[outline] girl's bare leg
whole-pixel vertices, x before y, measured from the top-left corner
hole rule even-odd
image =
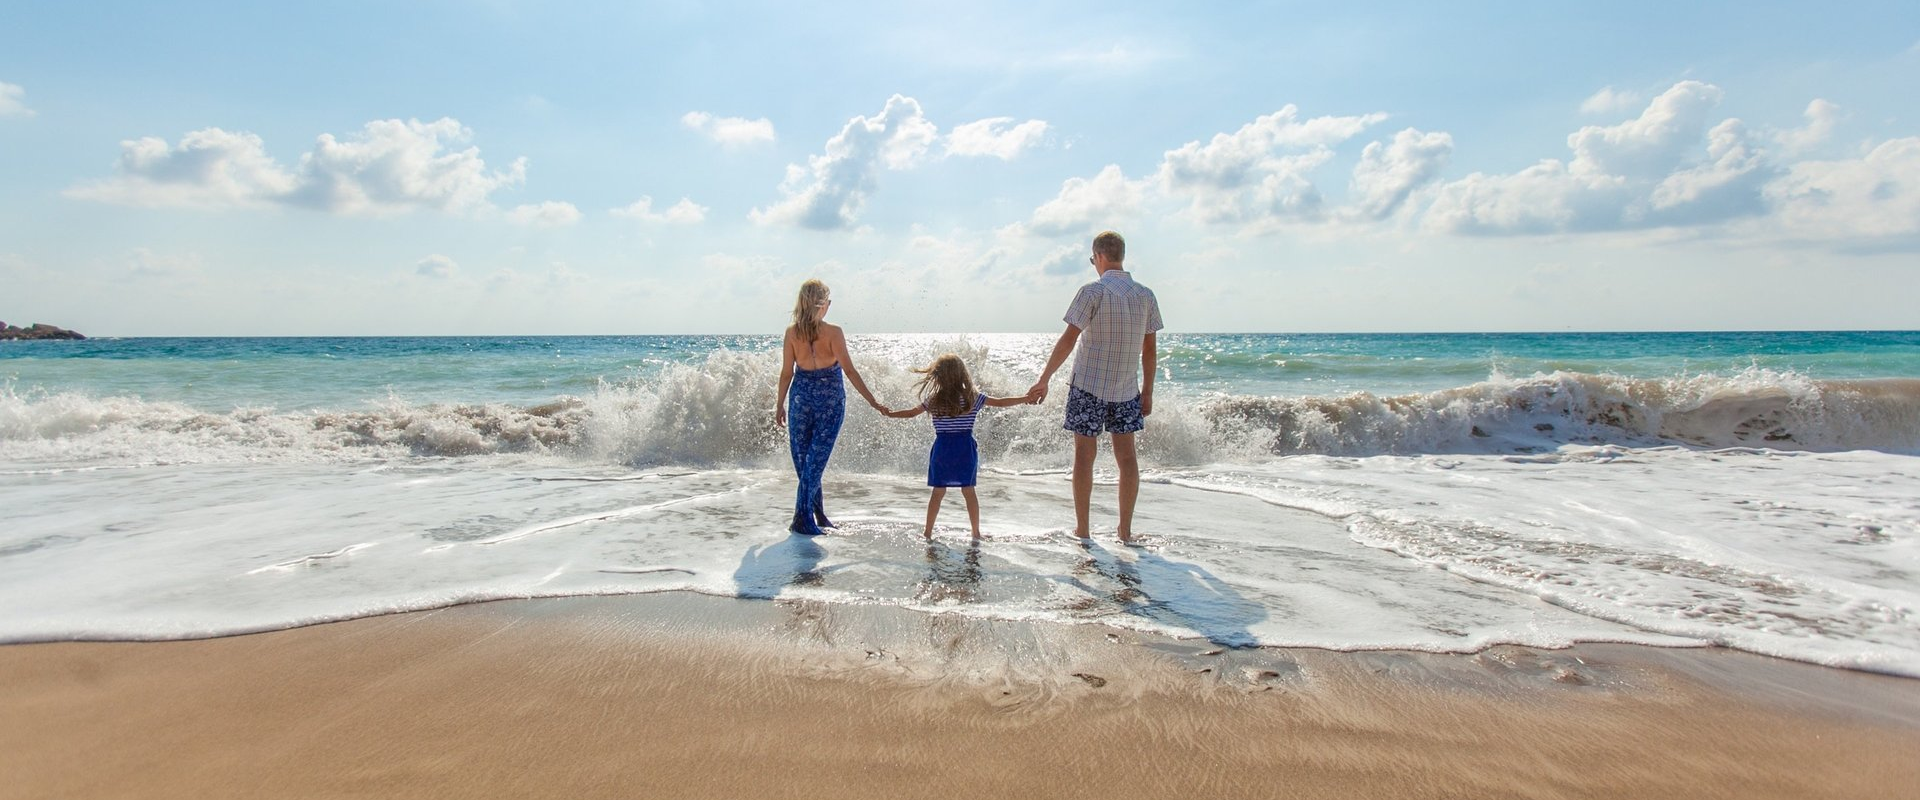
[[[922,537],[930,541],[933,534],[933,527],[946,491],[946,488],[933,488],[927,509],[925,528]]]
[[[979,506],[975,488],[971,486],[961,487],[961,490],[970,522],[972,539],[981,539],[979,519]]]

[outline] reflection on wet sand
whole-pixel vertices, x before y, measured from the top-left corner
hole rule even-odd
[[[977,599],[982,576],[980,543],[975,539],[962,551],[943,543],[930,543],[925,550],[929,573],[918,583],[915,598],[927,603],[971,603]]]

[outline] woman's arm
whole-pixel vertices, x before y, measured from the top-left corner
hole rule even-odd
[[[792,347],[794,335],[789,331],[783,338],[781,359],[782,363],[780,374],[777,383],[777,395],[775,415],[776,424],[782,427],[786,426],[786,405],[795,363],[795,355]]]
[[[872,407],[884,413],[889,409],[879,403],[865,384],[854,363],[848,349],[844,330],[834,329],[834,343],[837,359],[840,363],[847,378],[856,390]]]

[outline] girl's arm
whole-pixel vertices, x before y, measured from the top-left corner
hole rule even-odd
[[[791,331],[783,337],[781,370],[777,383],[777,395],[775,415],[776,424],[785,428],[787,399],[795,365],[795,356],[792,346],[794,338]]]
[[[833,347],[837,350],[836,355],[848,380],[859,394],[873,407],[885,414],[889,410],[879,403],[866,385],[854,364],[847,347],[845,335],[843,330],[837,330]]]
[[[883,410],[882,412],[885,416],[903,419],[917,416],[925,412],[924,406],[914,406],[916,407],[898,410]]]
[[[985,405],[995,407],[1008,407],[1029,404],[1028,396],[1000,397],[987,396]]]

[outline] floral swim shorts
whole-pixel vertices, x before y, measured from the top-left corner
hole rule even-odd
[[[1096,437],[1103,431],[1116,434],[1131,433],[1143,429],[1144,424],[1139,397],[1120,402],[1104,401],[1087,391],[1074,387],[1070,391],[1067,402],[1064,428],[1078,435]]]

